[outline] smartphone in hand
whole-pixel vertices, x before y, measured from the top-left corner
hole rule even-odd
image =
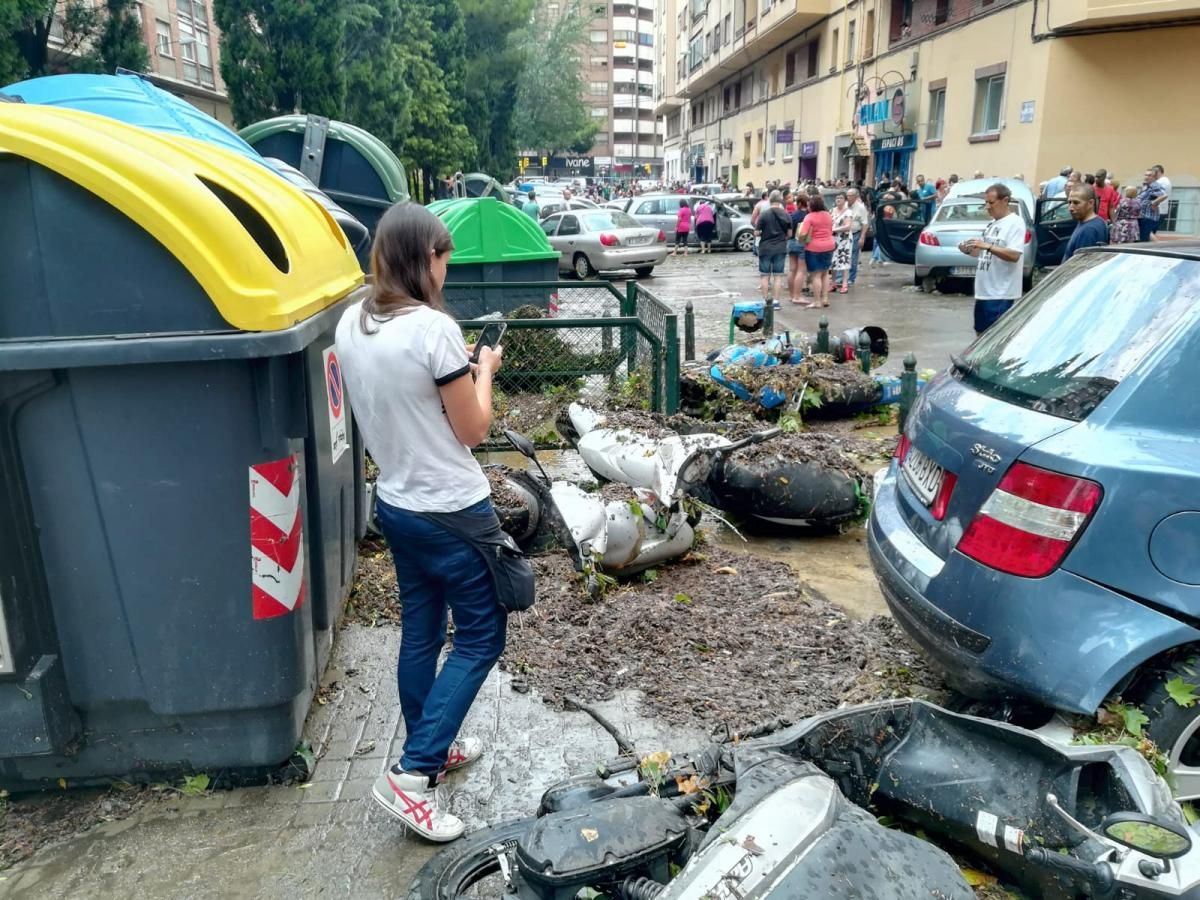
[[[498,346],[507,328],[507,324],[503,322],[491,322],[486,325],[476,342],[470,359],[470,363],[478,363],[481,349],[485,346],[494,348]]]

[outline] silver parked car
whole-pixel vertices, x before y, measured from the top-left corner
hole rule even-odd
[[[598,209],[598,204],[584,198],[572,197],[569,201],[560,194],[545,194],[543,200],[543,194],[537,194],[539,206],[539,218],[545,218],[555,213],[570,210]]]
[[[659,228],[667,235],[667,240],[673,243],[677,216],[680,201],[687,201],[694,213],[698,202],[707,202],[715,205],[717,232],[714,247],[731,247],[748,252],[753,248],[754,229],[749,216],[712,197],[669,193],[654,193],[623,199],[625,211],[643,225]],[[694,215],[692,229],[689,235],[689,245],[698,245]]]
[[[957,183],[944,202],[937,208],[928,224],[920,233],[915,251],[914,283],[931,292],[946,278],[975,278],[977,259],[960,251],[959,244],[964,241],[981,237],[986,226],[991,220],[984,202],[985,190],[998,181],[1007,185],[1012,192],[1012,205],[1026,223],[1025,249],[1022,258],[1024,284],[1023,290],[1028,291],[1032,286],[1032,274],[1037,255],[1037,239],[1034,224],[1036,201],[1028,185],[1015,179],[981,179]]]
[[[559,270],[574,272],[581,280],[599,272],[633,269],[639,279],[650,276],[655,266],[662,263],[667,254],[666,234],[660,229],[643,225],[627,214],[617,210],[599,208],[555,213],[541,221],[541,226],[551,246],[560,253]]]

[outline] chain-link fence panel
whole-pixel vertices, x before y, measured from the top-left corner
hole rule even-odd
[[[651,402],[652,408],[672,413],[676,411],[678,399],[679,355],[677,317],[668,306],[648,289],[635,282],[630,283],[634,314],[657,339],[652,342],[643,335],[638,336],[633,368],[643,373],[648,367],[653,373],[654,391]]]
[[[631,305],[650,318],[644,324],[637,313],[630,315],[631,302],[605,283],[545,285],[547,305],[529,303],[513,309],[503,317],[508,326],[503,342],[503,364],[495,379],[493,428],[488,444],[502,444],[504,429],[519,430],[541,447],[558,446],[563,442],[557,426],[560,412],[575,399],[602,410],[626,407],[664,408],[662,336],[664,327],[660,302],[644,298]],[[491,317],[460,321],[469,343]],[[519,285],[521,290],[531,290],[533,285]]]

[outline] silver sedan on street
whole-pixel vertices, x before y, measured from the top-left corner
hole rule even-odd
[[[560,253],[559,270],[573,272],[581,279],[600,272],[632,268],[640,279],[650,276],[655,266],[663,262],[667,254],[666,235],[662,230],[641,225],[627,214],[613,209],[600,208],[555,213],[542,220],[540,224],[551,246]]]

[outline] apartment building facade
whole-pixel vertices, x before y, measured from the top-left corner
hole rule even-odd
[[[1190,49],[1200,40],[1200,0],[1134,0],[1118,7],[1103,0],[881,0],[660,0],[654,40],[675,55],[661,70],[654,104],[664,128],[664,175],[669,179],[713,180],[726,175],[736,184],[843,177],[873,181],[885,172],[900,177],[990,174],[1044,180],[1069,163],[1087,171],[1103,166],[1127,184],[1155,161],[1185,179],[1200,172],[1189,149],[1200,139],[1200,118],[1188,114],[1187,86],[1200,82],[1200,56]]]
[[[594,159],[594,171],[597,176],[658,175],[662,165],[662,142],[654,102],[656,52],[654,26],[656,0],[626,0],[622,3],[603,0],[584,0],[591,15],[587,44],[583,51],[585,98],[590,113],[600,129],[589,155]]]
[[[150,64],[146,77],[159,87],[183,98],[215,118],[233,125],[227,91],[219,73],[220,34],[212,18],[211,0],[138,0],[134,8],[148,52]],[[63,33],[61,20],[52,24],[49,42],[52,51],[62,53]]]

